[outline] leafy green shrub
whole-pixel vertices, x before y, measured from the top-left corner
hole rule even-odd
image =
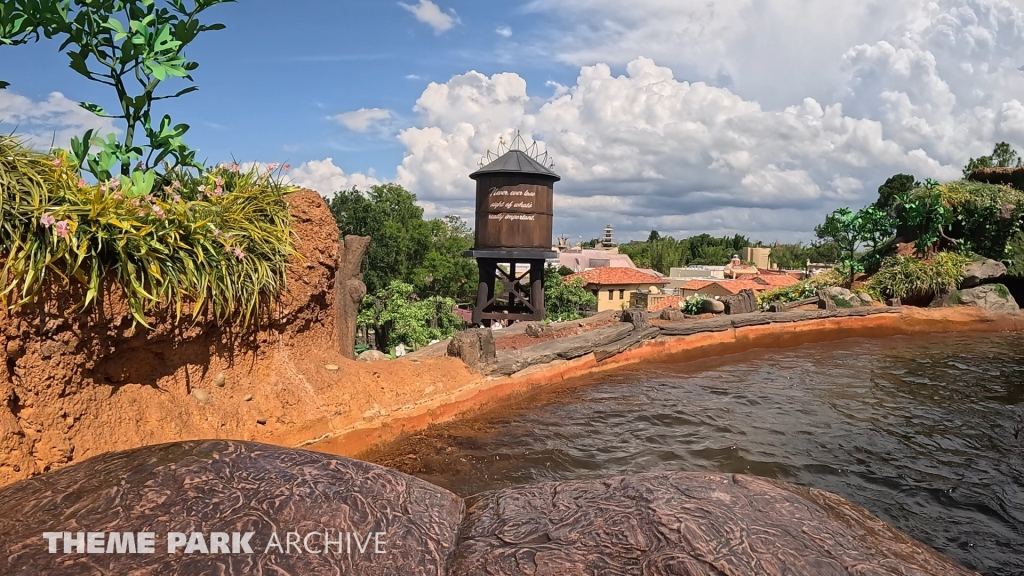
[[[685,298],[682,307],[682,313],[690,315],[697,315],[703,312],[703,303],[708,297],[701,294],[696,294]]]
[[[882,267],[868,282],[869,292],[884,298],[899,298],[904,300],[930,297],[943,291],[955,289],[963,277],[963,271],[968,259],[961,255],[949,252],[941,252],[931,259],[923,260],[910,256],[897,256],[886,259]]]
[[[757,295],[757,301],[759,309],[766,310],[773,302],[787,303],[807,299],[815,296],[820,289],[836,286],[841,286],[845,280],[844,275],[836,270],[829,270],[813,276],[792,285],[764,291]]]
[[[1020,229],[1020,224],[1024,216],[1024,192],[1005,186],[962,180],[914,190],[900,207],[900,220],[920,236],[918,247],[921,253],[925,244],[929,246],[943,237],[954,242],[956,251],[965,254],[975,252],[986,257],[1001,260],[1006,256],[1007,244]]]
[[[86,183],[65,156],[54,156],[29,149],[12,137],[0,135],[0,304],[11,310],[33,301],[45,287],[70,288],[72,280],[84,286],[84,296],[74,309],[87,307],[101,297],[109,280],[122,290],[135,321],[144,325],[146,311],[172,308],[179,320],[184,305],[191,303],[193,320],[209,311],[218,322],[238,314],[244,325],[255,319],[261,304],[266,304],[284,288],[287,257],[295,254],[290,235],[290,218],[284,197],[288,190],[263,170],[240,171],[237,166],[223,166],[198,174],[181,173],[160,192],[149,194],[152,182],[144,171],[91,185]]]
[[[412,285],[399,281],[393,281],[388,287],[368,296],[364,302],[366,306],[358,314],[357,325],[373,328],[376,336],[378,349],[389,350],[401,344],[416,349],[427,345],[434,340],[441,340],[452,336],[455,332],[463,327],[464,323],[454,311],[456,304],[453,299],[435,296],[419,300],[415,294],[415,289]]]
[[[584,288],[585,284],[583,278],[564,279],[554,267],[548,267],[545,271],[544,283],[545,287],[545,309],[547,319],[553,321],[566,321],[575,320],[583,317],[582,310],[597,308],[597,297],[592,293]]]

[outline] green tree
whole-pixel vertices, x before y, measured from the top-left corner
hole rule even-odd
[[[855,274],[863,269],[861,265],[857,260],[856,254],[861,242],[860,222],[858,215],[848,208],[839,208],[827,216],[823,224],[816,226],[815,231],[817,237],[822,240],[833,243],[840,249],[840,263],[844,273],[852,284]]]
[[[545,268],[544,284],[545,292],[545,309],[547,319],[553,321],[565,321],[577,319],[583,317],[582,310],[597,309],[597,300],[596,296],[584,288],[584,280],[578,277],[571,279],[563,277],[556,268],[549,266]]]
[[[965,179],[969,178],[972,172],[980,168],[1001,167],[1020,167],[1022,164],[1022,160],[1018,153],[1006,142],[1000,142],[995,145],[992,155],[986,156],[982,156],[978,158],[970,158],[963,170],[963,176]]]
[[[773,243],[770,248],[771,250],[770,256],[772,261],[783,269],[804,269],[808,258],[808,250],[801,242],[791,244]]]
[[[882,253],[887,245],[892,241],[897,221],[895,217],[888,211],[880,209],[874,205],[869,205],[858,212],[857,217],[860,240],[864,243],[868,250],[862,261],[866,270],[870,273],[878,269],[882,261]]]
[[[661,236],[657,230],[651,230],[647,242],[649,243],[657,241],[661,238]]]
[[[425,296],[442,296],[452,298],[458,301],[468,301],[475,297],[478,280],[478,269],[474,260],[463,256],[464,252],[472,248],[474,242],[472,232],[465,221],[457,216],[447,216],[442,219],[428,220],[429,246],[428,251],[422,262],[413,272],[413,280],[418,292]]]
[[[898,199],[908,194],[913,190],[922,186],[913,175],[903,174],[897,174],[888,178],[878,189],[878,198],[874,205],[877,208],[884,211],[892,212]]]
[[[195,153],[181,139],[190,127],[185,124],[173,124],[168,114],[155,121],[152,108],[155,102],[181,96],[196,90],[191,74],[199,65],[184,56],[185,48],[202,32],[224,29],[224,24],[201,24],[197,17],[210,7],[235,0],[194,0],[190,6],[183,0],[156,1],[149,0],[6,0],[0,4],[0,45],[17,45],[37,41],[42,37],[64,39],[59,49],[68,55],[72,69],[86,78],[112,88],[118,97],[119,112],[108,113],[98,105],[82,101],[81,106],[96,115],[124,121],[124,137],[119,142],[112,133],[105,139],[93,136],[92,129],[72,141],[71,160],[98,179],[105,180],[118,173],[127,178],[137,167],[145,171],[167,164],[169,169],[197,167]],[[173,93],[157,94],[161,84],[171,78],[187,80],[189,85]],[[0,82],[0,89],[7,86],[7,82]]]
[[[1017,167],[1021,166],[1022,162],[1021,158],[1017,152],[1006,142],[1000,142],[995,145],[993,153],[991,156],[994,167]]]
[[[420,299],[412,285],[399,281],[393,281],[388,287],[367,296],[357,321],[358,325],[368,327],[374,330],[378,348],[389,351],[400,344],[413,349],[420,348],[427,345],[432,341],[450,337],[465,324],[454,312],[455,302],[451,299],[438,296]]]
[[[373,238],[364,257],[363,276],[369,293],[379,292],[397,280],[413,285],[417,293],[426,296],[441,296],[462,300],[469,299],[476,290],[477,276],[475,262],[461,254],[472,245],[472,235],[466,223],[459,218],[451,216],[438,220],[423,220],[423,209],[416,204],[416,196],[396,183],[374,186],[365,193],[355,188],[336,193],[329,203],[342,235],[354,234]]]

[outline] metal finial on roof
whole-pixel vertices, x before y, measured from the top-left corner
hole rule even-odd
[[[499,138],[497,152],[487,151],[486,155],[482,157],[478,163],[479,170],[469,177],[473,178],[477,174],[491,172],[518,172],[538,174],[553,177],[556,181],[560,179],[554,171],[555,163],[546,150],[542,152],[537,141],[533,141],[529,145],[518,129],[510,143],[506,144],[503,134]]]

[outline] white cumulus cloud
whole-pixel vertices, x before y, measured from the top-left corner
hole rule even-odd
[[[369,109],[363,108],[359,110],[347,112],[332,117],[352,131],[364,132],[377,123],[391,118],[391,112],[385,109],[375,108]]]
[[[347,174],[339,167],[334,164],[332,158],[328,157],[322,160],[313,160],[305,163],[293,169],[285,175],[284,180],[291,184],[316,191],[324,195],[329,196],[336,192],[357,187],[364,190],[380,183],[374,176],[372,170],[369,175],[360,173]]]
[[[637,0],[626,5],[612,0],[534,0],[529,8],[557,14],[556,57],[581,66],[576,82],[532,88],[515,72],[486,75],[471,71],[427,86],[413,107],[419,119],[397,135],[406,152],[395,176],[437,214],[472,212],[474,183],[468,178],[482,155],[520,130],[552,155],[563,180],[556,185],[556,233],[596,237],[611,216],[619,238],[642,237],[652,228],[668,234],[743,234],[763,240],[808,240],[826,212],[840,206],[858,207],[874,200],[876,188],[890,175],[901,172],[943,180],[956,178],[968,157],[989,153],[997,140],[1024,148],[1024,32],[1022,7],[1007,0],[922,0],[806,3],[795,0],[726,0],[710,3],[669,0]]]
[[[429,0],[420,0],[418,4],[412,5],[399,2],[401,6],[414,15],[417,20],[428,25],[434,30],[435,34],[441,34],[453,28],[459,21],[454,9],[450,9],[446,12],[441,10],[440,6]]]
[[[92,129],[99,135],[117,134],[121,133],[111,119],[98,116],[86,110],[59,92],[52,92],[44,101],[36,101],[8,90],[0,90],[0,125],[6,125],[3,129],[11,133],[16,126],[18,136],[24,139],[27,145],[40,149],[48,149],[52,146],[63,148],[68,147],[72,137],[82,137],[87,130]]]
[[[496,29],[496,33],[503,37],[508,38],[512,36],[512,29],[508,26],[501,26]]]

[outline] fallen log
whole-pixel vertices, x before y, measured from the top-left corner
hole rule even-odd
[[[568,360],[589,354],[598,348],[617,341],[629,335],[634,330],[631,324],[622,322],[566,338],[561,338],[539,343],[517,351],[499,354],[497,362],[486,369],[485,373],[492,374],[510,375],[534,365],[549,363],[558,360]]]
[[[639,344],[644,341],[656,338],[661,333],[658,327],[650,327],[640,330],[634,330],[624,338],[603,346],[597,348],[594,352],[596,360],[600,362],[623,352]]]

